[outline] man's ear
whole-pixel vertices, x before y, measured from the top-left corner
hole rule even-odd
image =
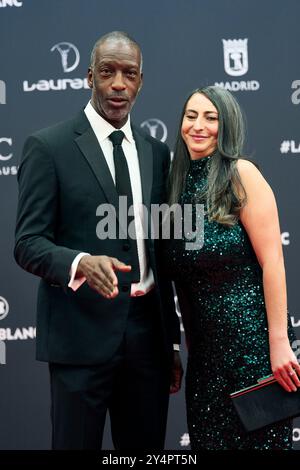
[[[87,79],[89,87],[90,88],[92,89],[93,87],[93,71],[91,67],[89,67],[88,70]]]
[[[143,73],[141,73],[141,79],[140,84],[138,90],[139,93],[143,85]]]

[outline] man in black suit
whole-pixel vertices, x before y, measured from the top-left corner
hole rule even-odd
[[[112,437],[116,449],[163,449],[164,443],[169,391],[179,390],[182,372],[177,345],[180,341],[179,323],[174,306],[172,287],[163,277],[158,240],[140,236],[145,226],[141,203],[149,210],[151,204],[163,204],[170,157],[168,147],[131,125],[129,113],[142,84],[142,56],[138,44],[124,32],[112,32],[97,40],[92,52],[88,80],[92,93],[91,101],[75,118],[37,132],[26,140],[19,172],[19,202],[16,232],[15,258],[22,268],[41,277],[37,306],[37,359],[49,362],[51,389],[52,449],[100,449],[106,413],[110,413]],[[119,209],[119,196],[125,196],[137,205],[131,218],[136,237],[124,237],[123,213]],[[116,210],[117,236],[106,237],[99,216],[108,205]]]

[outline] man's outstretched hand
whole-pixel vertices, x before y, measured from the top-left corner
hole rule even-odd
[[[123,263],[116,258],[105,256],[96,256],[86,255],[81,258],[77,268],[76,277],[85,277],[87,282],[90,287],[106,298],[115,298],[118,294],[118,280],[115,271],[127,272],[131,272],[131,266]]]

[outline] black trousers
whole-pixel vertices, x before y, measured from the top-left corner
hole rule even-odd
[[[52,436],[52,449],[78,449],[101,450],[103,433],[107,411],[110,415],[112,438],[115,449],[120,450],[134,449],[141,450],[163,450],[164,444],[169,396],[170,370],[163,344],[156,297],[153,290],[144,296],[130,299],[130,308],[125,335],[117,352],[109,362],[101,365],[81,366],[50,364]]]

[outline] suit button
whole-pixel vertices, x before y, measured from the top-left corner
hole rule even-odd
[[[123,292],[128,292],[129,290],[129,286],[127,285],[123,285],[121,289]]]
[[[123,246],[123,250],[125,251],[129,251],[130,249],[130,244],[128,243],[124,243]]]

